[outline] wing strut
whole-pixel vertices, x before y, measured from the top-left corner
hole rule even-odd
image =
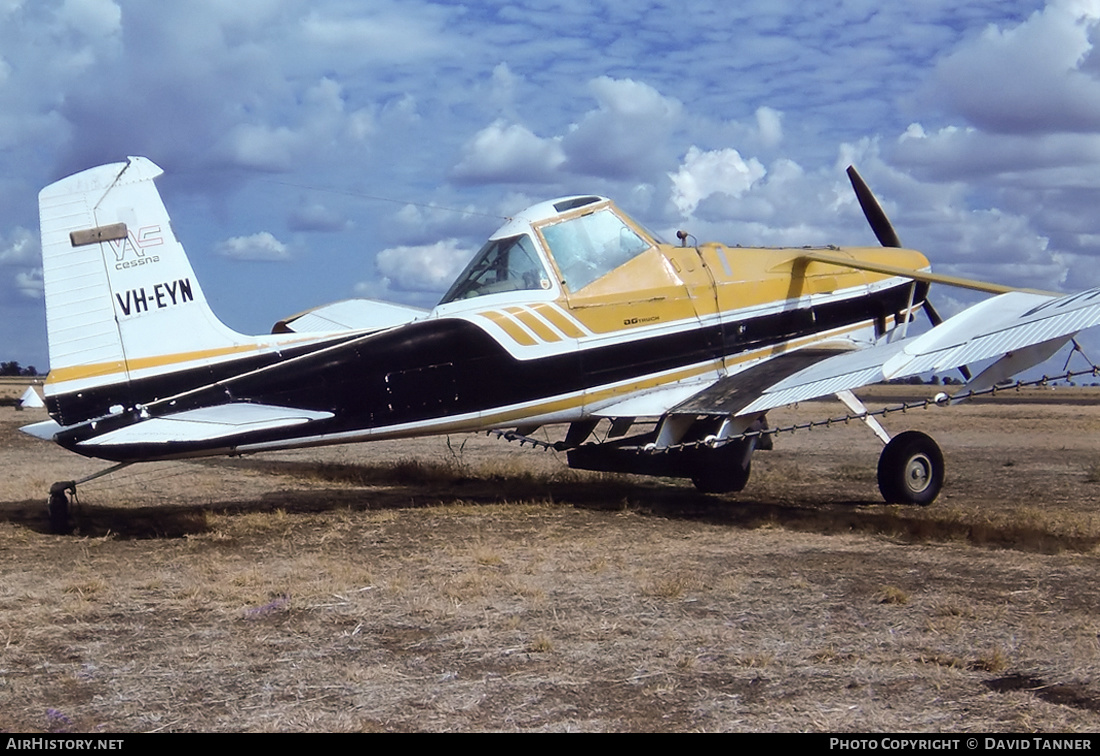
[[[891,437],[874,415],[870,413],[866,406],[849,390],[842,390],[835,394],[842,403],[871,429],[884,445],[890,443]]]

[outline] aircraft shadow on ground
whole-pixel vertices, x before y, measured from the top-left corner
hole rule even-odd
[[[362,511],[531,502],[547,502],[595,511],[631,511],[641,515],[699,522],[742,529],[777,526],[808,533],[882,535],[907,542],[952,541],[1035,552],[1090,551],[1100,543],[1100,537],[1063,535],[1046,531],[1033,523],[1018,525],[960,520],[956,515],[938,516],[935,506],[919,509],[884,505],[880,500],[802,501],[771,501],[749,495],[703,495],[688,487],[621,477],[569,480],[556,480],[527,473],[480,475],[449,466],[407,462],[367,465],[251,460],[208,461],[201,464],[263,472],[288,478],[287,488],[265,492],[254,499],[155,504],[146,506],[114,506],[101,500],[73,505],[74,534],[89,537],[113,536],[124,539],[177,538],[211,531],[210,514],[239,515],[280,511],[290,514],[313,514],[339,510]],[[51,533],[44,500],[0,502],[0,519],[43,533]],[[311,487],[295,485],[309,479]]]

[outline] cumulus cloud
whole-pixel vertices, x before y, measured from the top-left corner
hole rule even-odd
[[[1100,162],[1100,134],[1060,133],[1040,136],[1017,134],[990,134],[972,127],[948,126],[927,134],[918,123],[910,126],[890,152],[891,158],[900,165],[915,170],[924,178],[938,180],[972,180],[995,178],[1030,183],[1034,189],[1043,186],[1092,185]]]
[[[1073,276],[1069,263],[1044,222],[1039,199],[1033,194],[1022,212],[994,204],[998,194],[984,198],[980,190],[988,185],[966,181],[929,181],[888,163],[875,143],[849,146],[844,157],[860,156],[864,176],[884,207],[905,246],[920,249],[930,258],[936,271],[1027,288],[1058,290]],[[847,209],[847,216],[867,227],[854,201]],[[921,139],[922,128],[910,125],[902,140]]]
[[[284,261],[290,259],[290,254],[286,245],[279,241],[269,232],[264,231],[248,236],[233,237],[219,243],[216,247],[217,253],[224,257],[241,261]]]
[[[54,150],[64,173],[130,154],[149,154],[169,169],[175,164],[211,169],[286,170],[324,158],[353,155],[377,134],[375,116],[381,92],[359,86],[349,94],[345,83],[362,79],[363,66],[384,67],[407,64],[410,55],[425,63],[458,54],[463,45],[444,28],[456,11],[437,5],[374,3],[368,8],[325,2],[288,2],[202,3],[200,9],[169,4],[113,3],[107,0],[67,0],[63,3],[35,3],[35,13],[20,6],[0,16],[0,71],[19,71],[0,92],[0,147],[47,133],[65,150]]]
[[[1100,22],[1100,4],[1079,0],[1056,0],[1033,14],[1023,23],[1010,27],[991,26],[975,41],[960,48],[939,62],[934,75],[935,97],[982,130],[993,133],[1025,134],[1093,131],[1100,128],[1100,80],[1082,68],[1093,54],[1093,37]]]
[[[702,200],[716,193],[722,193],[732,197],[741,197],[752,185],[766,174],[765,168],[754,158],[745,161],[737,151],[733,148],[703,152],[693,145],[688,151],[678,172],[668,174],[672,182],[672,201],[683,216],[691,216]]]
[[[542,139],[523,126],[498,120],[480,131],[463,147],[463,156],[452,172],[452,178],[462,182],[538,183],[552,180],[554,172],[565,160],[560,138]]]
[[[277,113],[271,116],[285,118],[289,123],[277,125],[249,121],[237,123],[226,131],[218,141],[216,149],[218,156],[230,165],[265,172],[285,172],[311,162],[319,145],[342,146],[347,153],[353,154],[375,133],[375,118],[370,106],[349,110],[343,85],[328,77],[323,77],[300,93],[301,102],[292,115]]]
[[[384,287],[402,291],[441,293],[457,276],[465,264],[469,262],[476,250],[466,246],[456,239],[447,239],[428,245],[390,247],[379,252],[376,258],[376,266],[384,278]]]
[[[613,180],[643,179],[673,164],[675,159],[668,140],[680,123],[683,107],[678,100],[661,95],[654,87],[640,81],[603,76],[589,81],[588,88],[597,103],[597,108],[589,110],[563,134],[541,138],[524,126],[500,118],[480,131],[463,147],[461,159],[450,173],[455,180],[470,183],[543,183],[560,182],[573,175]],[[494,97],[512,96],[516,79],[508,68],[499,66],[493,72]],[[779,120],[765,113],[764,120],[776,127]]]
[[[662,95],[653,87],[641,81],[603,76],[591,81],[588,88],[598,102],[598,108],[588,112],[563,140],[569,170],[577,174],[622,179],[644,177],[661,168],[670,157],[668,139],[679,124],[684,106],[677,100]]]
[[[491,80],[494,98],[506,102],[510,102],[514,96],[516,86],[520,78],[516,76],[506,62],[500,62],[492,70]]]
[[[1100,37],[1100,4],[1092,0],[1053,0],[1021,21],[987,26],[982,33],[965,41],[938,62],[928,79],[925,99],[944,108],[947,123],[930,128],[924,122],[911,123],[882,156],[910,178],[908,190],[918,196],[909,205],[914,241],[908,243],[925,245],[948,271],[1028,287],[1056,289],[1089,285],[1096,281],[1095,260],[1100,254],[1100,229],[1094,212],[1100,189],[1100,57],[1095,46]],[[928,196],[933,190],[944,194],[943,201]]]

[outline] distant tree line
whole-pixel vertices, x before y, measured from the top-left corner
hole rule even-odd
[[[933,375],[926,382],[920,375],[907,377],[891,379],[882,383],[894,385],[936,385],[952,386],[953,385],[959,386],[964,385],[964,381],[960,378],[955,378],[951,376],[944,376],[941,378]],[[998,382],[997,386],[1011,386],[1015,384],[1016,380],[1010,378]],[[1092,383],[1081,383],[1082,386],[1100,386],[1100,384],[1094,382]],[[1066,385],[1073,386],[1079,385],[1074,381],[1066,381]],[[1059,385],[1057,380],[1050,385]]]
[[[31,377],[40,375],[34,366],[21,367],[17,361],[7,361],[5,362],[0,362],[0,376],[27,376]]]

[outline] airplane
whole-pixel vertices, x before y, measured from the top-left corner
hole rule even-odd
[[[267,335],[245,336],[226,327],[211,310],[153,181],[164,172],[147,158],[135,157],[73,174],[45,187],[39,197],[50,370],[44,389],[50,419],[21,429],[73,452],[119,463],[82,481],[62,481],[52,486],[48,505],[52,528],[69,533],[69,497],[81,483],[131,463],[484,430],[525,441],[542,425],[568,424],[563,440],[553,445],[577,469],[687,478],[705,493],[740,492],[748,481],[754,451],[771,447],[768,410],[834,394],[883,441],[877,483],[886,502],[928,505],[938,496],[944,480],[943,454],[931,437],[912,430],[891,437],[851,390],[884,380],[960,368],[968,380],[959,398],[995,388],[998,383],[1051,357],[1080,331],[1100,322],[1100,288],[1070,295],[1024,290],[934,273],[925,255],[902,247],[884,212],[854,167],[847,172],[880,246],[760,249],[712,243],[664,242],[603,196],[577,195],[535,204],[510,219],[488,239],[432,310],[362,299],[333,302],[278,321]],[[944,321],[927,298],[931,283],[970,288],[996,295]],[[907,333],[917,311],[924,310],[933,326],[919,336]],[[990,364],[974,377],[966,367],[985,360]]]

